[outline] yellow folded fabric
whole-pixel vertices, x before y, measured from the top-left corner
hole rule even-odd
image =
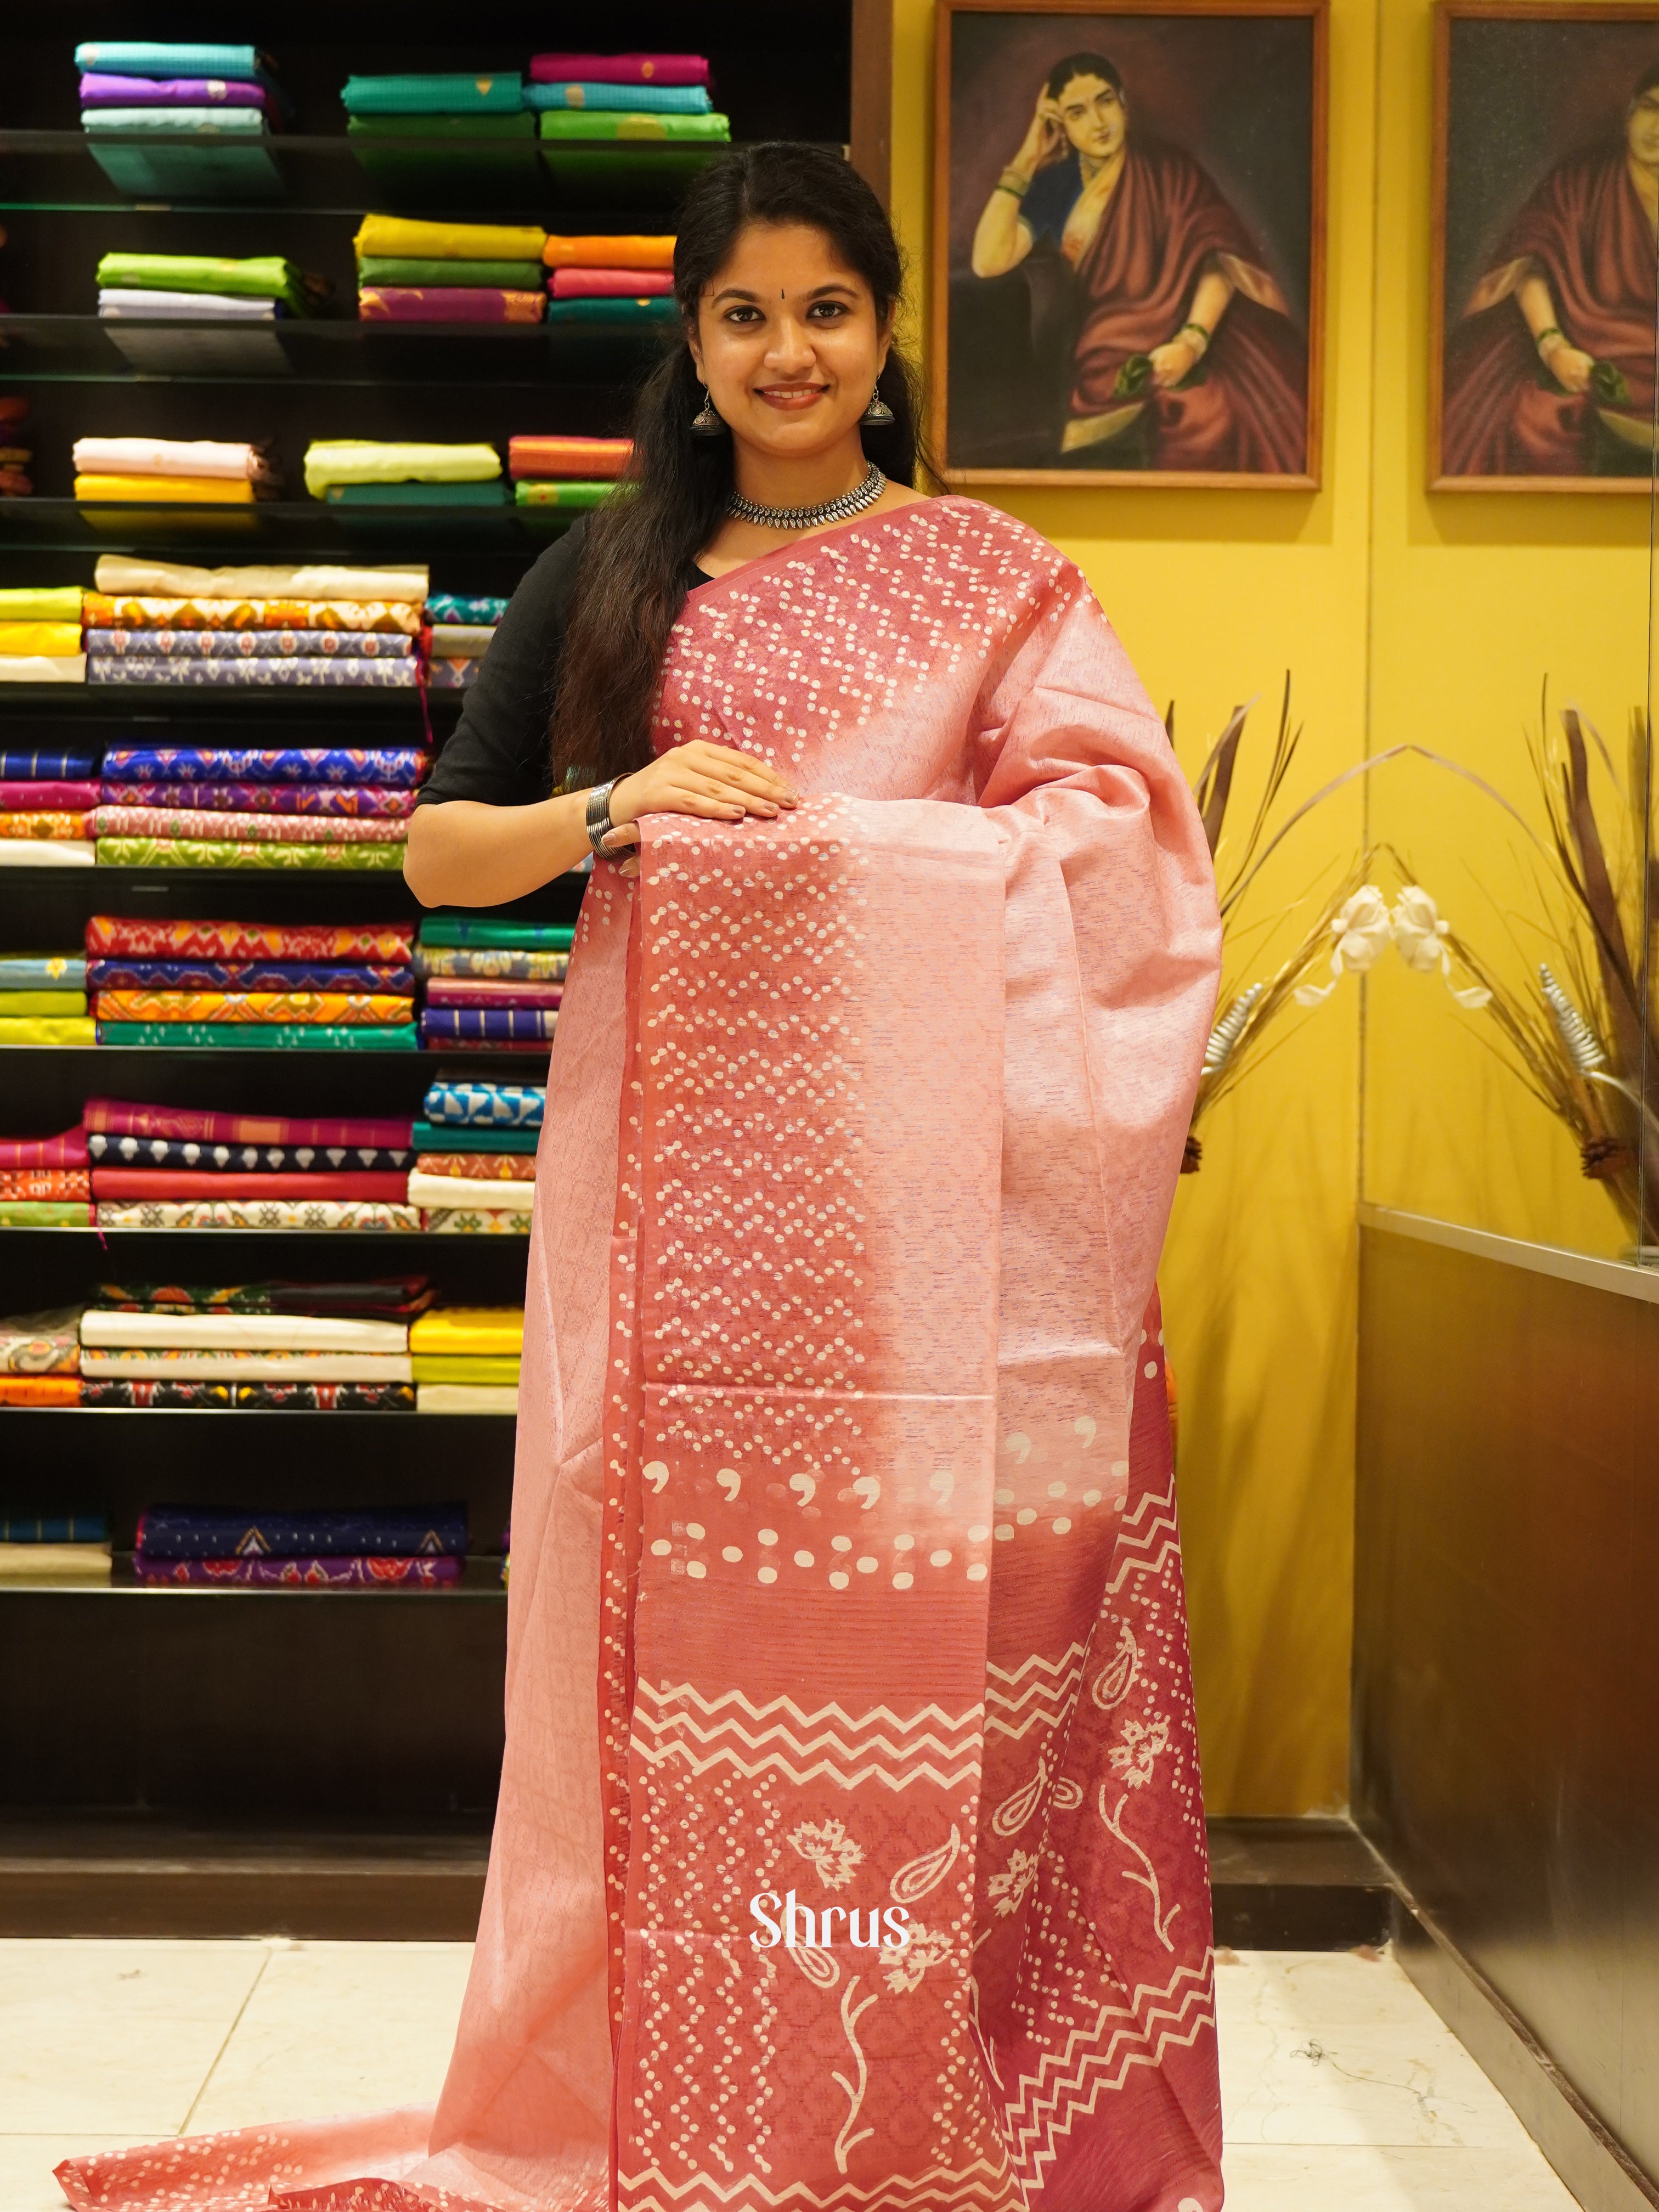
[[[410,1353],[485,1356],[519,1355],[522,1349],[524,1313],[521,1308],[455,1308],[433,1310],[418,1316],[410,1327]]]
[[[91,1047],[96,1044],[96,1024],[92,1018],[0,1018],[0,1047]]]
[[[477,1354],[428,1353],[411,1356],[412,1376],[416,1383],[517,1387],[520,1378],[520,1358],[515,1354],[482,1355]]]
[[[480,224],[428,222],[368,213],[353,240],[358,256],[403,258],[457,258],[486,260],[539,260],[548,235],[539,226]]]
[[[0,990],[0,1018],[42,1017],[84,1017],[88,1012],[86,993],[66,990],[40,989],[14,991]]]
[[[79,586],[56,587],[9,587],[0,589],[0,624],[45,623],[79,624],[82,592]]]
[[[307,489],[313,497],[322,497],[331,485],[404,482],[467,483],[493,481],[501,476],[501,459],[494,447],[485,444],[438,444],[357,441],[313,441],[307,449],[304,464]]]
[[[64,656],[79,653],[82,646],[80,621],[36,620],[33,621],[0,621],[0,654]]]
[[[79,501],[162,502],[198,504],[250,504],[255,497],[255,487],[249,479],[237,479],[136,475],[89,474],[74,477],[74,496]]]

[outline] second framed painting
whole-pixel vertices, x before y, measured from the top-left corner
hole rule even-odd
[[[939,0],[937,15],[932,430],[947,481],[1308,489],[1319,484],[1325,233],[1326,0]]]

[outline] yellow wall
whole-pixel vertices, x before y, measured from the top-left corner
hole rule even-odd
[[[1286,669],[1305,732],[1291,790],[1304,796],[1370,752],[1408,737],[1455,752],[1523,794],[1521,732],[1547,667],[1616,733],[1643,690],[1646,511],[1640,499],[1431,498],[1424,489],[1431,0],[1333,0],[1325,467],[1318,494],[991,488],[990,496],[1059,543],[1090,577],[1158,705],[1178,701],[1177,747],[1190,772],[1234,702],[1260,694],[1236,810],[1250,800]],[[1316,1013],[1294,1017],[1281,1046],[1206,1125],[1202,1172],[1182,1180],[1161,1278],[1182,1405],[1181,1498],[1206,1796],[1219,1814],[1292,1814],[1341,1806],[1346,1796],[1356,1304],[1355,1200],[1361,1187],[1362,997],[1350,981]],[[1490,1066],[1470,1024],[1437,984],[1395,967],[1368,989],[1368,1194],[1516,1232],[1611,1246],[1618,1230],[1607,1200],[1579,1182],[1572,1146]],[[1322,810],[1263,880],[1264,905],[1287,904],[1347,866],[1366,834],[1395,839],[1461,928],[1475,922],[1465,856],[1492,817],[1417,767],[1386,769]],[[924,297],[931,195],[933,0],[896,0],[893,207]],[[1492,888],[1510,897],[1518,882],[1500,839]],[[1231,967],[1223,993],[1261,969]]]

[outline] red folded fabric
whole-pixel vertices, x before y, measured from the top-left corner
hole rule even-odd
[[[136,1202],[146,1200],[385,1200],[406,1203],[409,1178],[403,1171],[252,1173],[101,1168],[91,1170],[93,1197],[97,1200]]]
[[[675,86],[706,85],[710,78],[708,58],[696,55],[655,53],[597,54],[550,52],[532,57],[529,70],[530,81],[538,83],[582,82]]]
[[[518,435],[508,440],[508,474],[515,479],[544,477],[614,481],[623,474],[632,453],[631,440],[546,435]]]
[[[474,324],[526,324],[542,321],[545,309],[542,293],[499,288],[358,286],[358,310],[360,320],[395,321],[434,321]]]
[[[90,1197],[88,1172],[84,1168],[43,1168],[0,1170],[0,1202],[88,1200]]]
[[[85,811],[100,805],[100,787],[97,781],[21,781],[0,780],[0,812]]]
[[[180,960],[340,962],[354,964],[408,965],[411,963],[415,924],[386,924],[354,927],[318,924],[287,926],[237,922],[149,921],[94,915],[86,923],[85,950],[88,955]]]
[[[265,1145],[407,1148],[412,1144],[412,1119],[303,1119],[231,1114],[190,1109],[137,1104],[108,1099],[89,1099],[83,1109],[83,1129],[108,1134],[182,1140]],[[83,1137],[79,1158],[87,1158]]]
[[[47,1138],[0,1140],[0,1171],[86,1167],[88,1156],[84,1127],[78,1127],[61,1134]]]
[[[640,269],[556,268],[548,283],[548,290],[554,298],[667,296],[673,291],[672,271]]]

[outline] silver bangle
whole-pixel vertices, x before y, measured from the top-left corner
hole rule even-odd
[[[605,842],[616,830],[610,815],[610,798],[619,778],[614,779],[594,787],[588,793],[585,817],[586,832],[590,844],[596,855],[607,859],[614,856],[612,848]]]

